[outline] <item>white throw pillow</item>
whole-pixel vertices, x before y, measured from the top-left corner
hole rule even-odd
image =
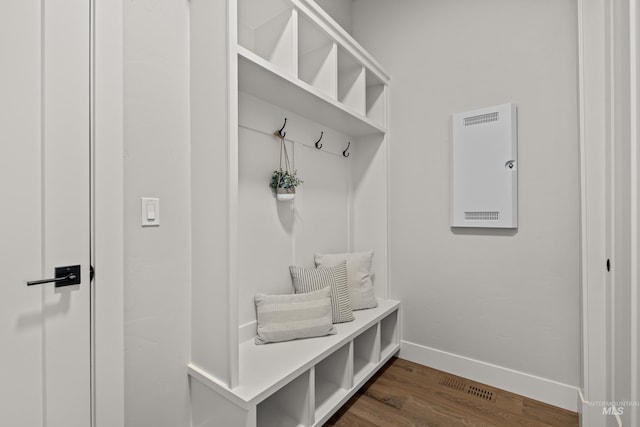
[[[371,278],[371,274],[373,251],[366,251],[366,252],[331,254],[315,254],[315,262],[317,267],[330,267],[346,261],[349,293],[353,310],[359,310],[377,307],[378,303],[375,295]]]
[[[330,288],[326,287],[317,291],[301,294],[277,295],[255,294],[255,300],[257,319],[257,335],[255,339],[255,344],[263,344],[271,342],[277,342],[335,334],[337,332],[332,322],[332,313]]]

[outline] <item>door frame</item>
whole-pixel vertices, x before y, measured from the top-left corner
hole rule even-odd
[[[611,400],[611,372],[609,324],[611,296],[611,278],[606,269],[606,261],[611,255],[611,218],[614,207],[608,194],[610,190],[611,155],[613,142],[611,125],[615,112],[611,101],[615,65],[611,51],[611,34],[617,24],[612,17],[611,0],[577,0],[578,9],[580,141],[581,198],[581,285],[582,327],[582,380],[579,406],[582,426],[602,426],[613,421],[602,415],[603,403]],[[631,199],[631,260],[632,301],[631,314],[631,374],[632,380],[631,401],[640,401],[640,366],[638,360],[640,356],[640,293],[638,288],[640,279],[639,263],[640,259],[640,201],[638,119],[639,106],[638,69],[639,0],[630,0],[630,73],[632,77],[630,86],[631,130]],[[638,407],[626,407],[631,413],[631,425],[638,425],[640,414]],[[616,416],[618,425],[621,420]]]
[[[582,328],[582,380],[579,407],[582,426],[596,426],[603,421],[590,402],[605,401],[607,396],[607,356],[606,351],[607,333],[606,329],[607,277],[605,265],[607,255],[606,218],[606,149],[607,133],[606,129],[607,61],[605,0],[577,0],[578,20],[578,36],[579,126],[581,205],[581,282]]]
[[[90,110],[92,157],[92,261],[96,269],[92,299],[92,427],[111,427],[124,426],[124,375],[123,260],[123,2],[110,0],[91,0],[91,83]]]

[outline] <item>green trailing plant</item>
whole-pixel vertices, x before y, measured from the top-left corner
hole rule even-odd
[[[292,173],[286,170],[281,169],[274,171],[271,178],[270,187],[274,189],[281,188],[289,189],[290,188],[294,188],[304,182],[299,178],[297,176],[297,170]]]

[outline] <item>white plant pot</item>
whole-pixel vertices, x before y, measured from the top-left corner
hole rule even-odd
[[[277,200],[280,201],[290,201],[294,199],[295,197],[295,188],[278,188],[276,192]]]

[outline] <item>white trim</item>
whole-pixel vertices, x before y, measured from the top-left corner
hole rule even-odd
[[[386,211],[386,274],[386,281],[385,298],[390,299],[394,297],[391,292],[391,229],[391,152],[391,142],[389,113],[390,99],[390,88],[389,79],[383,90],[384,99],[383,104],[384,110],[383,115],[384,123],[384,127],[387,131],[384,136],[383,143],[385,146],[385,194],[384,192]],[[399,334],[403,331],[399,326]],[[400,326],[402,323],[399,318]]]
[[[631,164],[631,314],[630,318],[631,330],[631,384],[630,397],[632,402],[640,400],[639,382],[640,378],[639,371],[638,324],[639,320],[638,303],[640,273],[638,264],[639,260],[639,213],[638,199],[640,190],[638,180],[639,176],[638,171],[639,152],[638,141],[638,80],[639,76],[638,71],[638,9],[637,0],[630,0],[629,12],[630,22],[629,34],[630,76],[630,124]],[[637,407],[633,407],[631,411],[631,425],[638,425],[640,418]]]
[[[239,269],[238,255],[239,251],[238,222],[238,179],[239,173],[238,147],[239,143],[238,134],[238,81],[237,24],[238,20],[237,1],[229,0],[227,4],[227,38],[228,90],[227,94],[228,110],[228,166],[227,221],[228,279],[227,283],[228,311],[227,315],[228,329],[227,349],[229,386],[233,388],[239,384],[239,340],[238,336],[239,310]]]
[[[582,322],[582,385],[585,398],[592,401],[606,401],[607,377],[607,306],[607,273],[604,267],[607,258],[606,223],[606,167],[605,163],[607,138],[606,129],[606,81],[607,48],[606,44],[605,0],[577,0],[578,14],[578,34],[579,124],[580,177],[581,189],[581,288]],[[591,418],[586,414],[582,414],[583,425],[588,425]]]
[[[615,26],[614,17],[614,5],[612,0],[605,0],[605,20],[606,24],[603,36],[605,43],[605,85],[607,93],[605,112],[606,119],[605,159],[605,186],[606,190],[605,203],[605,247],[607,259],[611,260],[613,266],[606,279],[606,336],[605,347],[607,362],[605,369],[606,381],[606,397],[610,398],[615,388],[615,376],[613,364],[615,360],[615,347],[614,343],[615,335],[615,297],[617,276],[615,267],[617,263],[615,250],[617,242],[616,227],[616,205],[615,201],[616,187],[616,167],[615,152],[616,130],[616,106],[615,39],[613,34]]]
[[[96,210],[95,199],[95,89],[95,0],[90,0],[89,3],[89,41],[89,126],[90,152],[89,157],[90,167],[89,169],[90,193],[90,270],[95,264],[95,214]],[[89,280],[90,292],[90,385],[90,417],[90,427],[96,427],[96,359],[95,312],[96,296],[93,288],[94,282]]]
[[[402,340],[399,357],[430,367],[517,394],[575,412],[578,408],[578,395],[579,391],[577,387],[507,368],[409,342]]]
[[[581,195],[580,202],[581,246],[580,250],[581,264],[582,324],[582,386],[585,390],[588,389],[589,377],[589,369],[590,365],[589,354],[588,312],[588,287],[586,286],[588,274],[587,269],[586,245],[587,239],[586,215],[587,211],[586,206],[585,166],[586,162],[585,157],[584,137],[585,133],[585,119],[584,90],[585,83],[584,72],[584,23],[583,0],[577,0],[578,24],[578,87],[579,109],[579,142],[580,164],[580,188]]]
[[[94,175],[95,239],[94,243],[96,275],[94,286],[94,327],[95,411],[94,418],[96,427],[115,427],[124,425],[124,328],[123,305],[123,3],[109,0],[94,0],[95,9],[94,14],[94,98]]]

